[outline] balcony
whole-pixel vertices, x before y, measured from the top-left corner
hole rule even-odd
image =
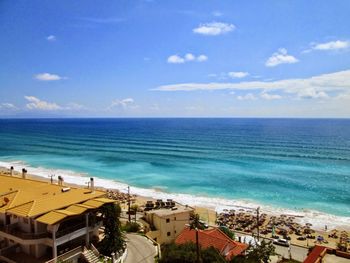
[[[19,228],[18,223],[13,223],[15,224],[12,224],[4,226],[0,226],[0,231],[4,232],[8,234],[12,235],[25,240],[39,239],[44,238],[51,237],[51,235],[50,234],[46,232],[38,233],[28,233],[23,231]]]

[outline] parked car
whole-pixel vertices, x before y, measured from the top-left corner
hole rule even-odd
[[[273,244],[279,245],[282,246],[289,247],[290,245],[289,241],[285,239],[274,239]]]

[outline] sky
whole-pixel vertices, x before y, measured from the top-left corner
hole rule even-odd
[[[51,117],[321,117],[350,118],[350,1],[346,0],[289,0],[259,1],[229,0],[225,1],[203,0],[192,1],[188,0],[108,0],[102,1],[80,0],[53,0],[49,1],[1,0],[0,5],[0,118]]]

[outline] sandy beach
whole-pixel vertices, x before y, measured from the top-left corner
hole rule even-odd
[[[260,221],[259,228],[261,237],[272,238],[272,234],[282,237],[284,233],[290,238],[290,243],[304,247],[309,247],[317,244],[321,244],[335,249],[341,237],[349,237],[350,231],[350,226],[342,228],[330,229],[324,230],[318,229],[314,229],[310,223],[303,224],[297,223],[298,219],[291,215],[285,215],[267,214],[260,210]],[[194,206],[195,210],[199,215],[201,219],[206,222],[211,226],[223,225],[240,234],[253,235],[257,235],[256,224],[256,217],[255,210],[248,208],[244,209],[232,210],[225,209],[219,212],[212,208],[203,206]],[[114,189],[110,189],[96,186],[100,189],[105,191],[109,197],[119,201],[123,210],[127,210],[127,202],[128,196],[127,191],[121,191]],[[151,201],[155,202],[156,198],[138,195],[131,192],[131,205],[136,204],[142,212],[147,201]],[[34,174],[28,174],[26,178],[50,182],[50,177],[45,178]],[[0,174],[10,175],[10,170],[3,167],[0,170]],[[65,182],[65,184],[74,187],[88,187],[83,185]],[[271,230],[271,221],[275,224],[273,232]],[[20,172],[14,172],[14,176],[21,176]],[[306,237],[310,237],[303,240],[299,237]]]

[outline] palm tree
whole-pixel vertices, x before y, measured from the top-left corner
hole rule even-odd
[[[199,242],[198,229],[202,229],[202,225],[200,221],[200,218],[198,214],[192,214],[190,217],[190,229],[196,231],[196,246],[197,262],[199,263],[200,261],[200,257],[199,252],[200,254]]]

